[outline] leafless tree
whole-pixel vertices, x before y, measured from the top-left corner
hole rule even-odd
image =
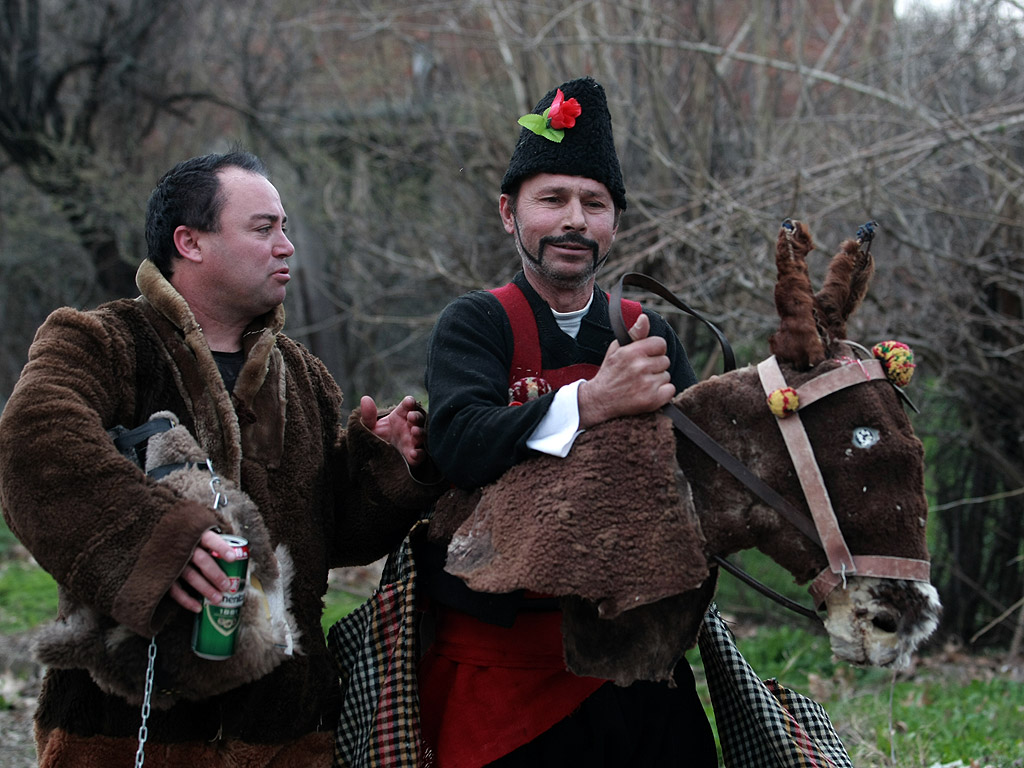
[[[389,398],[420,390],[427,334],[440,307],[462,291],[501,284],[518,265],[495,212],[499,182],[519,130],[515,122],[552,84],[590,73],[607,87],[630,202],[603,282],[628,271],[646,271],[710,316],[729,334],[743,363],[764,357],[772,324],[773,240],[783,217],[807,220],[819,244],[812,267],[819,279],[834,248],[867,220],[879,221],[875,285],[849,333],[867,344],[893,337],[913,345],[919,362],[912,393],[923,410],[914,423],[926,442],[935,510],[935,567],[952,633],[1001,641],[1011,636],[1023,588],[1024,264],[1021,209],[1024,121],[1021,7],[1006,0],[962,0],[946,10],[894,17],[892,0],[576,0],[447,0],[413,4],[392,0],[334,3],[260,0],[243,8],[210,0],[84,3],[73,0],[7,0],[0,31],[0,215],[27,222],[34,201],[67,224],[48,235],[49,250],[74,260],[74,239],[88,255],[81,282],[53,292],[28,262],[0,260],[6,282],[37,286],[32,301],[89,301],[115,291],[109,264],[138,261],[142,203],[157,173],[183,157],[240,140],[267,157],[289,212],[298,249],[287,327],[326,361],[347,392]],[[713,340],[695,324],[655,301],[676,326],[705,375],[717,369]],[[28,226],[1,234],[3,249],[25,253]]]

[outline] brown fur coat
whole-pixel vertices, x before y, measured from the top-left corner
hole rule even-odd
[[[227,392],[198,323],[181,296],[148,260],[139,269],[140,299],[115,301],[89,312],[58,308],[37,332],[27,363],[0,419],[0,506],[11,529],[60,585],[60,616],[67,617],[83,604],[143,637],[162,631],[184,611],[166,596],[203,532],[220,523],[209,504],[185,499],[169,484],[154,481],[116,451],[106,431],[119,424],[132,429],[161,409],[177,414],[222,477],[239,485],[256,506],[273,547],[285,543],[295,562],[292,612],[306,652],[289,657],[267,675],[219,695],[154,711],[149,722],[150,742],[168,744],[231,740],[278,745],[335,725],[338,705],[337,678],[325,644],[310,640],[322,635],[320,620],[330,567],[369,562],[390,551],[437,492],[414,482],[400,455],[362,426],[356,411],[341,429],[341,392],[320,361],[280,332],[285,318],[282,307],[255,321],[242,338],[246,359],[232,394]],[[83,669],[49,669],[35,715],[41,740],[54,736],[135,740],[139,708],[102,690]]]

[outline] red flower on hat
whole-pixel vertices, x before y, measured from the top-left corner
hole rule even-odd
[[[531,113],[519,118],[518,123],[534,133],[556,143],[560,143],[564,136],[564,130],[575,127],[576,119],[582,113],[582,107],[575,98],[565,99],[561,89],[556,89],[556,94],[550,107],[546,109],[542,115]]]
[[[575,127],[576,118],[582,113],[582,107],[574,97],[564,101],[564,95],[561,89],[557,89],[556,94],[548,111],[547,117],[550,127],[557,130]]]

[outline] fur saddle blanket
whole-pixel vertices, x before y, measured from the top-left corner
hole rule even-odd
[[[195,614],[180,609],[156,638],[157,652],[151,706],[165,709],[180,700],[197,700],[214,696],[267,675],[288,657],[300,652],[298,632],[290,608],[290,588],[294,571],[291,558],[284,544],[272,549],[270,537],[254,503],[231,481],[219,478],[215,484],[205,453],[172,412],[155,412],[149,419],[168,418],[174,426],[149,438],[146,454],[146,472],[169,465],[184,465],[159,480],[187,499],[214,506],[214,488],[222,494],[216,510],[223,533],[245,537],[249,543],[248,577],[233,656],[224,660],[208,660],[195,656],[190,647]],[[58,668],[85,668],[101,689],[136,704],[142,702],[150,641],[91,608],[76,603],[71,611],[43,629],[36,639],[35,655],[44,664]]]
[[[448,542],[446,569],[476,591],[502,593],[521,589],[562,597],[564,650],[568,669],[579,675],[602,677],[626,686],[638,679],[671,680],[672,670],[696,639],[696,634],[714,590],[716,570],[709,567],[704,550],[705,543],[688,484],[676,461],[676,440],[670,420],[660,413],[612,420],[580,434],[566,459],[541,455],[518,464],[492,484],[472,494],[453,490],[438,502],[430,530],[431,539]]]

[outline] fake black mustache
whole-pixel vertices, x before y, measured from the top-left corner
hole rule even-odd
[[[584,237],[577,233],[568,233],[558,236],[547,236],[540,239],[538,251],[542,254],[545,247],[548,245],[560,246],[569,244],[576,245],[590,249],[595,253],[595,258],[599,247],[597,242]]]

